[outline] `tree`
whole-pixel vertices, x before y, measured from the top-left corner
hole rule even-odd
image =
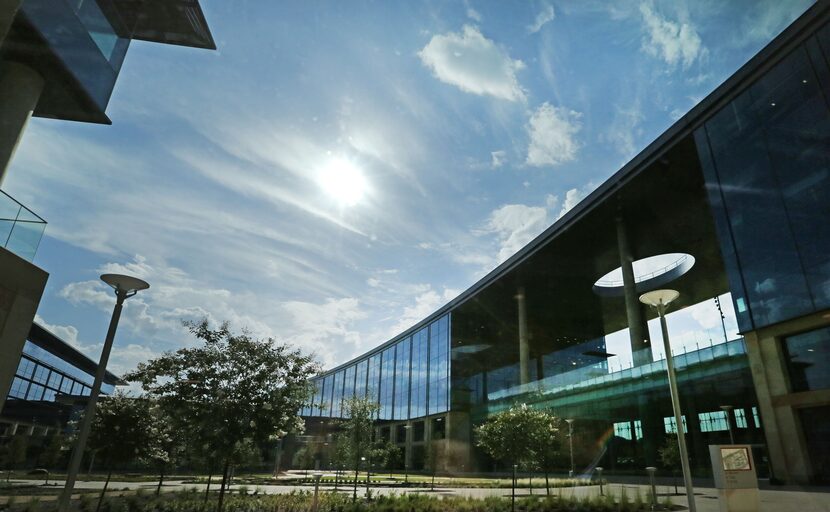
[[[556,459],[561,445],[560,429],[561,420],[549,412],[537,410],[521,404],[493,416],[475,429],[477,445],[495,459],[509,465],[531,471],[540,466],[545,470],[547,486],[549,469]],[[515,490],[515,480],[513,484]]]
[[[196,323],[184,323],[191,333],[204,343],[200,346],[180,349],[139,365],[137,369],[125,376],[126,380],[140,383],[143,389],[168,410],[176,410],[173,427],[191,438],[190,444],[210,453],[224,468],[218,508],[221,512],[230,466],[240,461],[249,445],[261,446],[285,436],[287,432],[302,432],[303,424],[297,413],[311,396],[310,378],[319,371],[319,367],[310,356],[268,338],[263,340],[255,339],[245,332],[238,334],[232,333],[227,322],[213,330],[206,319]]]
[[[361,397],[352,397],[344,401],[344,405],[346,418],[339,422],[340,431],[336,438],[337,446],[336,454],[343,463],[353,468],[355,472],[353,494],[353,502],[357,496],[357,483],[359,470],[362,459],[368,456],[371,460],[373,444],[373,435],[374,431],[373,422],[379,410],[378,404],[370,399]]]
[[[564,442],[564,436],[567,429],[563,420],[552,413],[548,411],[539,411],[542,413],[537,416],[533,433],[537,464],[543,471],[545,476],[546,492],[550,496],[549,474],[553,467],[560,462],[562,455],[562,449]]]
[[[671,470],[674,476],[675,494],[678,494],[677,483],[677,476],[678,470],[681,464],[681,459],[678,440],[677,436],[671,435],[673,436],[667,436],[663,445],[658,451],[661,462],[665,468]]]
[[[112,395],[101,398],[96,408],[87,445],[89,449],[103,456],[108,472],[106,480],[101,492],[96,510],[99,510],[115,465],[122,465],[132,463],[145,463],[148,459],[158,456],[158,435],[156,423],[152,413],[152,405],[149,399],[131,397],[119,390]]]
[[[13,436],[9,442],[2,447],[2,457],[3,465],[8,469],[7,476],[7,483],[13,469],[18,467],[25,462],[28,445],[28,436],[18,434]]]

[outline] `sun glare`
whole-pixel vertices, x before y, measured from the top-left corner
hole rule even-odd
[[[323,190],[342,205],[347,206],[351,206],[357,204],[365,194],[367,186],[366,181],[361,170],[352,163],[344,159],[334,159],[327,164],[322,170],[318,180]]]

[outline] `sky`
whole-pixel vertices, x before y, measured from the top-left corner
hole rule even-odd
[[[146,279],[152,287],[127,301],[109,367],[118,374],[153,356],[194,343],[180,322],[204,318],[313,351],[324,366],[336,365],[392,338],[447,303],[552,224],[739,68],[812,3],[798,0],[588,1],[280,2],[201,0],[217,52],[133,41],[108,107],[111,126],[32,118],[4,183],[4,190],[50,222],[34,262],[51,273],[36,320],[94,359],[98,358],[114,301],[112,293],[97,277],[104,272],[126,273]],[[720,329],[710,313],[688,314],[684,331]]]

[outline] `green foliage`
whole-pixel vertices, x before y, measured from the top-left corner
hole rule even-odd
[[[49,441],[46,445],[41,457],[42,462],[45,467],[51,469],[55,468],[61,456],[61,452],[64,442],[63,436],[59,434],[55,434],[50,437]]]
[[[563,421],[548,411],[537,410],[522,404],[492,416],[485,423],[475,428],[476,444],[493,458],[509,465],[515,464],[524,469],[550,468],[560,456],[563,443]]]
[[[511,500],[495,496],[482,499],[449,496],[443,497],[418,494],[407,494],[396,496],[374,496],[370,501],[360,500],[352,503],[347,495],[333,492],[320,492],[318,512],[507,512],[511,510]],[[160,497],[146,496],[112,497],[107,503],[107,510],[115,512],[205,512],[204,503],[201,494],[185,493],[171,493]],[[646,510],[646,508],[637,508],[627,498],[619,503],[600,497],[550,497],[541,499],[517,499],[515,509],[524,512],[552,512],[581,511],[585,512]],[[227,498],[225,506],[227,512],[305,512],[311,509],[313,497],[311,492],[302,491],[278,495],[253,495],[235,494]]]
[[[676,435],[666,436],[664,444],[659,449],[659,454],[660,460],[664,467],[668,469],[675,469],[680,466],[681,460],[678,439]]]
[[[352,469],[360,468],[362,457],[371,458],[375,455],[382,457],[386,456],[382,450],[376,452],[376,446],[373,440],[374,434],[373,420],[377,415],[379,407],[377,403],[367,398],[361,397],[353,397],[344,401],[344,409],[346,418],[339,422],[339,432],[336,438],[336,447],[335,456],[338,462]]]
[[[159,437],[158,426],[152,411],[152,403],[149,399],[132,397],[120,391],[116,391],[113,395],[102,397],[97,405],[87,444],[88,449],[99,453],[109,465],[136,462],[144,462],[159,455]]]
[[[21,434],[17,434],[6,444],[0,448],[0,457],[4,466],[10,471],[15,468],[20,466],[26,459],[26,454],[28,446],[29,437]]]
[[[192,457],[202,461],[209,467],[215,467],[216,462],[233,463],[245,458],[253,446],[261,446],[291,432],[301,432],[304,426],[296,413],[311,395],[310,378],[320,369],[311,357],[271,339],[258,340],[245,333],[233,334],[226,323],[214,330],[204,321],[185,324],[196,338],[204,342],[201,346],[181,349],[139,365],[137,369],[124,376],[127,380],[140,383],[146,393],[157,400],[160,408],[166,412],[171,431],[183,436]]]

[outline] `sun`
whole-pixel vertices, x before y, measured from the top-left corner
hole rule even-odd
[[[318,181],[325,192],[343,206],[352,206],[358,203],[365,195],[367,188],[367,183],[361,170],[351,162],[342,158],[330,160],[321,171],[318,177]]]

